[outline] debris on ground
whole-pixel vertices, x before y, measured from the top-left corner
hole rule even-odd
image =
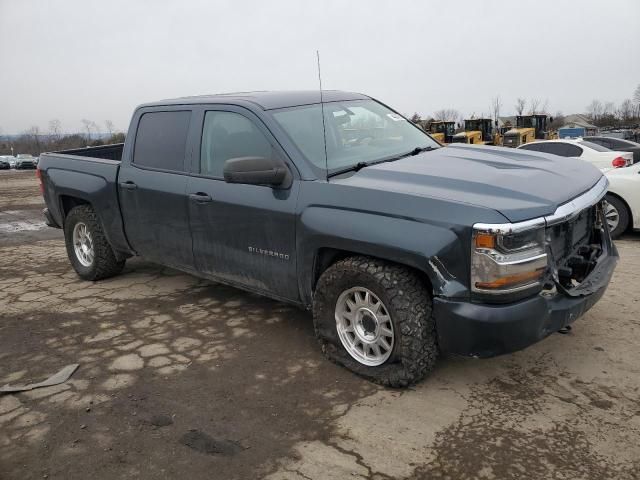
[[[242,446],[236,442],[228,440],[218,440],[198,430],[193,429],[189,431],[181,437],[180,442],[181,443],[201,453],[212,455],[217,455],[232,456],[242,450]]]
[[[33,390],[33,389],[52,386],[64,383],[69,379],[79,366],[79,364],[72,364],[66,366],[58,372],[41,382],[24,385],[17,385],[13,386],[8,384],[4,386],[0,387],[0,393],[14,393]]]

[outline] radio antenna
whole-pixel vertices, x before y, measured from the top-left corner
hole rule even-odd
[[[323,132],[323,139],[324,147],[325,161],[327,180],[328,182],[328,160],[326,138],[326,130],[323,99],[322,83],[321,76],[320,56],[318,50],[316,50],[317,62],[318,75],[319,87],[322,120]]]

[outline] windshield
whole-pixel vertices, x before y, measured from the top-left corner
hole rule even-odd
[[[421,130],[401,116],[374,100],[356,100],[350,101],[324,103],[324,109],[326,136],[326,163],[321,104],[317,104],[283,109],[273,111],[273,117],[305,156],[315,167],[328,173],[356,165],[362,162],[371,163],[407,153],[417,148],[438,147],[439,145]]]

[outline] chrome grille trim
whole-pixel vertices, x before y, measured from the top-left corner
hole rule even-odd
[[[583,210],[594,205],[604,197],[607,191],[609,183],[607,178],[603,175],[599,181],[590,190],[568,202],[558,207],[552,215],[544,217],[547,226],[550,226],[567,221],[576,216]]]
[[[609,183],[607,178],[603,175],[600,179],[591,189],[566,203],[559,206],[553,214],[546,216],[515,223],[495,224],[477,223],[473,225],[473,229],[488,233],[505,234],[515,233],[528,230],[533,228],[548,227],[570,220],[579,214],[585,209],[593,206],[603,198],[607,191]]]

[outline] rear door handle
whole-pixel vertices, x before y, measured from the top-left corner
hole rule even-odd
[[[208,203],[212,202],[212,197],[209,195],[205,193],[201,192],[196,192],[198,193],[193,193],[189,194],[189,196],[190,200],[194,201],[197,203]]]
[[[127,190],[133,190],[137,188],[137,186],[134,182],[130,181],[126,181],[128,182],[123,182],[119,183],[120,187]]]

